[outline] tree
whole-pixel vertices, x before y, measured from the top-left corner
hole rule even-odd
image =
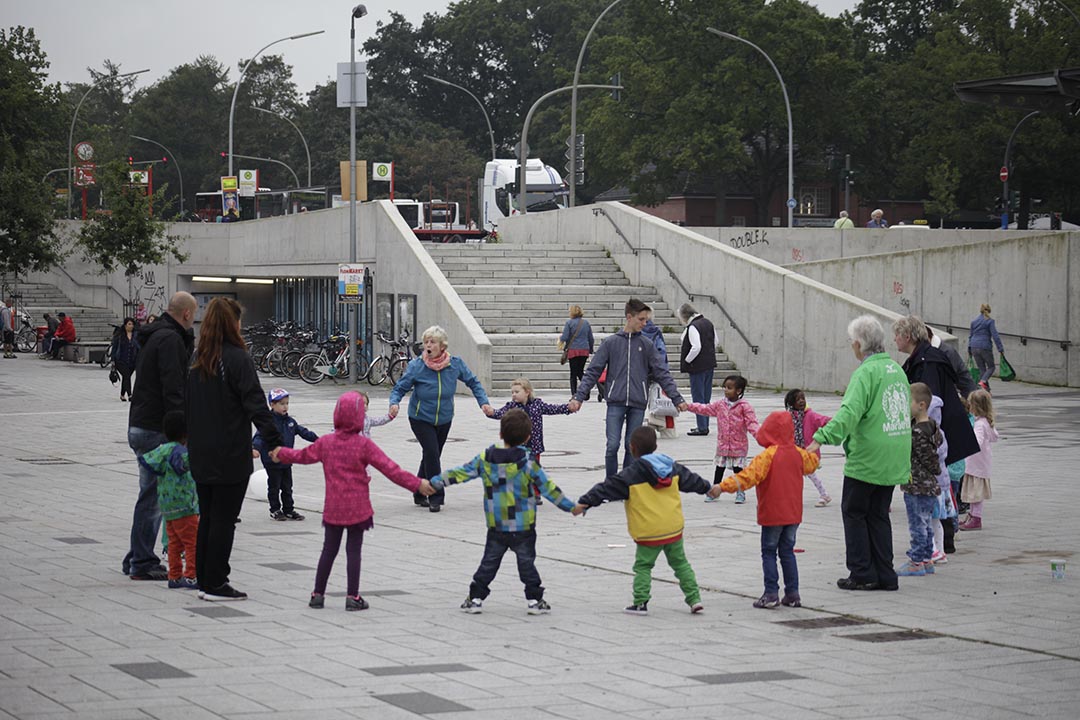
[[[59,117],[59,86],[46,83],[48,62],[31,28],[15,27],[7,31],[0,30],[0,75],[4,80],[0,85],[0,272],[11,273],[46,270],[62,260],[63,254],[60,241],[54,233],[54,196],[42,179],[48,169],[47,159],[57,145],[55,140],[61,132]]]
[[[943,222],[958,210],[956,195],[959,184],[960,172],[947,160],[929,169],[926,180],[929,188],[930,198],[925,204],[925,210],[928,215],[939,216]]]

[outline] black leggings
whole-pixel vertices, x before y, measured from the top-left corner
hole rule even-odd
[[[347,529],[346,551],[347,561],[347,595],[351,597],[359,596],[359,581],[361,566],[362,545],[364,532],[373,526],[372,518],[363,522],[348,526],[344,526],[324,524],[324,542],[316,573],[314,592],[318,594],[325,594],[329,576],[340,547],[342,536]]]
[[[568,359],[570,377],[570,390],[572,396],[576,393],[579,382],[583,376],[586,364],[588,360],[588,356],[579,356]]]
[[[714,473],[714,478],[713,485],[719,485],[723,479],[724,473],[726,468],[724,467],[716,466]],[[738,473],[742,471],[742,467],[733,467],[733,473]]]
[[[441,473],[441,453],[446,442],[451,426],[450,422],[438,426],[419,420],[410,418],[410,425],[415,437],[422,448],[422,459],[417,474],[420,478],[429,479]],[[431,506],[440,506],[444,504],[445,491],[441,489],[427,499]],[[414,493],[414,498],[419,499],[424,497],[418,493]]]
[[[131,396],[132,390],[131,377],[134,371],[133,369],[125,365],[116,362],[115,367],[121,378],[121,387],[120,392],[121,396]]]

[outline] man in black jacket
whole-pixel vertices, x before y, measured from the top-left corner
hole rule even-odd
[[[714,371],[717,366],[715,332],[713,324],[688,303],[684,303],[678,310],[680,319],[686,327],[682,337],[680,356],[680,370],[689,374],[692,402],[706,404],[711,400]],[[707,436],[709,432],[709,416],[696,415],[696,427],[687,433],[692,436]]]
[[[136,377],[129,414],[128,443],[138,458],[166,441],[162,431],[162,421],[167,411],[184,411],[184,397],[186,381],[194,339],[192,331],[197,305],[195,298],[187,292],[177,292],[170,300],[166,313],[153,323],[139,328],[138,339],[141,347],[136,366]],[[139,466],[139,494],[135,505],[130,538],[130,548],[122,563],[123,571],[133,580],[167,580],[167,573],[155,551],[155,544],[160,530],[161,516],[158,503],[156,477],[147,469]]]

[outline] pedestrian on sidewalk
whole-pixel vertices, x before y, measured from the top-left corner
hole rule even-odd
[[[746,467],[749,447],[747,435],[755,436],[759,428],[755,413],[749,402],[744,399],[747,382],[741,375],[734,374],[726,377],[724,381],[724,397],[708,405],[693,403],[688,405],[689,412],[717,418],[717,442],[713,485],[720,485],[726,469],[730,468],[736,474]],[[739,489],[736,493],[735,504],[745,504],[745,492]],[[711,495],[706,498],[706,502],[714,502],[717,496]]]
[[[571,396],[576,392],[579,382],[583,375],[588,358],[594,352],[594,338],[590,323],[584,319],[582,308],[578,305],[571,305],[569,309],[569,317],[564,326],[559,342],[569,365]]]
[[[13,359],[16,357],[13,351],[15,340],[15,313],[13,307],[13,299],[8,299],[0,304],[0,335],[2,335],[3,355],[4,359]]]
[[[798,447],[805,448],[812,442],[814,433],[830,421],[831,417],[823,415],[807,408],[805,393],[800,389],[793,389],[785,395],[785,409],[791,414],[794,426],[795,442]],[[815,470],[807,475],[819,493],[819,499],[814,507],[825,507],[831,503],[831,498],[825,489]],[[820,462],[820,450],[814,453]]]
[[[689,303],[684,303],[679,309],[678,314],[685,327],[681,340],[680,357],[680,371],[689,374],[690,389],[692,402],[707,405],[711,402],[713,378],[717,362],[715,331],[713,324]],[[687,433],[692,436],[708,436],[710,423],[708,415],[696,415],[696,427]]]
[[[971,322],[969,336],[968,347],[969,355],[973,357],[980,373],[979,384],[983,389],[989,392],[989,380],[993,375],[996,369],[996,365],[993,350],[993,344],[997,347],[999,354],[1004,354],[1003,344],[996,328],[996,323],[991,317],[991,308],[989,304],[983,303],[980,307],[980,314]]]
[[[942,467],[937,450],[945,440],[937,424],[928,414],[933,397],[929,387],[924,383],[915,383],[910,386],[911,399],[910,403],[912,432],[911,439],[911,481],[901,486],[909,526],[910,546],[907,555],[909,559],[897,571],[897,575],[906,577],[921,576],[934,573],[934,565],[932,560],[934,543],[932,517],[941,490],[938,480]]]
[[[261,434],[257,432],[252,441],[253,448],[259,452],[262,464],[267,473],[268,497],[270,518],[280,521],[290,520],[299,521],[304,520],[304,516],[295,510],[292,490],[293,486],[292,467],[274,462],[269,455],[269,450]],[[269,391],[267,398],[275,425],[282,438],[282,447],[293,448],[297,434],[309,443],[318,440],[318,435],[300,424],[289,415],[289,392],[281,388],[274,388]]]
[[[983,389],[971,394],[968,399],[969,409],[974,419],[974,429],[981,451],[966,458],[965,476],[962,481],[961,499],[970,504],[969,517],[959,524],[959,529],[963,531],[982,530],[983,502],[992,498],[990,479],[992,472],[992,444],[998,441],[999,436],[995,428],[995,412],[990,394]]]
[[[854,222],[850,219],[848,211],[843,210],[839,212],[839,217],[834,224],[834,229],[838,229],[842,230],[847,229],[854,229]]]
[[[139,351],[139,345],[135,330],[136,324],[134,318],[129,317],[124,320],[121,326],[114,334],[111,345],[111,356],[113,360],[113,365],[121,377],[121,384],[120,395],[121,401],[128,401],[132,393],[131,377],[135,370]]]

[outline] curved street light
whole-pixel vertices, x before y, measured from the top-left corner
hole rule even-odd
[[[1001,229],[1007,230],[1009,225],[1010,206],[1008,185],[1011,172],[1010,157],[1015,137],[1022,124],[1029,119],[1041,113],[1037,110],[1031,112],[1026,115],[1017,123],[1012,132],[1007,143],[1003,163],[1003,167],[1006,171],[1003,187],[1002,203],[1004,208],[1002,216],[1002,224]]]
[[[358,4],[350,12],[350,69],[349,80],[350,134],[349,189],[350,222],[349,263],[356,263],[357,256],[356,212],[357,178],[356,153],[356,66],[355,43],[355,20],[367,15],[366,5]],[[356,305],[351,303],[347,305],[349,357],[348,363],[349,371],[349,381],[355,383],[358,379],[357,332]]]
[[[145,137],[134,135],[129,136],[135,139],[153,144],[161,148],[168,154],[177,170],[179,181],[180,203],[180,219],[182,220],[184,216],[184,199],[182,173],[174,154],[170,150],[160,143]]]
[[[282,161],[266,157],[250,156],[238,154],[234,156],[241,159],[247,159],[257,161],[273,163],[283,166],[293,175],[294,181],[294,188],[300,188],[300,184],[296,173],[289,165]]]
[[[304,38],[324,33],[324,30],[311,32],[294,35],[278,39],[264,46],[253,55],[245,65],[236,83],[230,106],[229,123],[228,173],[229,177],[233,175],[233,146],[235,105],[239,88],[246,73],[253,61],[264,51],[268,48],[274,45],[282,42]]]
[[[706,30],[718,36],[738,41],[750,46],[764,57],[772,68],[780,83],[786,108],[788,128],[788,184],[787,191],[788,228],[793,227],[793,213],[794,209],[791,204],[794,198],[793,179],[793,129],[791,109],[788,94],[782,77],[776,65],[765,51],[753,43],[741,37],[708,26]]]
[[[130,77],[147,72],[150,70],[147,69],[121,74],[112,74],[105,76],[92,85],[81,98],[75,109],[69,131],[68,160],[69,165],[68,180],[68,200],[67,217],[70,218],[72,209],[72,187],[73,183],[72,172],[74,168],[73,155],[73,134],[79,110],[87,97],[93,90],[107,81]]]
[[[491,146],[492,160],[496,160],[496,147],[495,138],[489,116],[482,102],[470,91],[462,86],[434,76],[425,74],[424,77],[434,82],[454,88],[462,91],[469,95],[479,106],[485,118],[490,139]]]
[[[308,170],[307,175],[307,187],[312,187],[311,174],[311,164],[309,148],[305,138],[303,134],[295,123],[289,119],[286,115],[252,105],[252,109],[279,117],[289,123],[298,133],[302,141],[306,153]]]

